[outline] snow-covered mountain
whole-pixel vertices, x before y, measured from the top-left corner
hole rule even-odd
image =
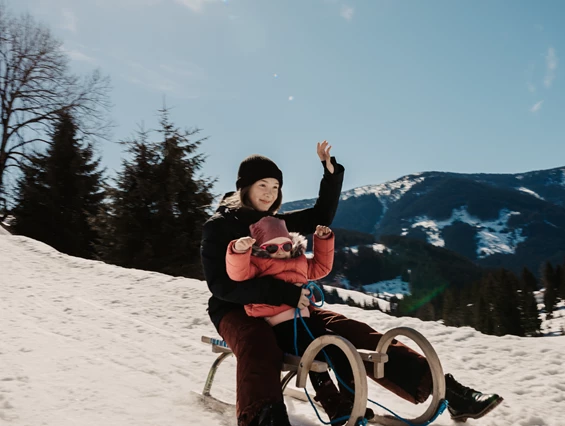
[[[504,266],[517,272],[526,265],[535,273],[539,272],[540,263],[547,260],[560,264],[565,256],[565,167],[553,169],[516,174],[464,174],[437,172],[427,172],[408,175],[391,182],[352,189],[343,192],[333,227],[372,234],[378,237],[384,235],[401,235],[426,241],[431,244],[455,251],[484,266]],[[302,200],[283,205],[283,210],[288,211],[313,205],[315,200]]]
[[[46,245],[25,237],[13,236],[0,228],[0,424],[10,426],[136,426],[237,425],[234,417],[208,411],[194,395],[202,390],[209,368],[217,355],[199,340],[201,335],[217,336],[205,310],[209,294],[206,284],[201,281],[124,268],[64,255]],[[377,311],[366,311],[342,305],[326,306],[383,331],[399,326],[413,327],[423,333],[434,346],[442,362],[444,370],[453,374],[463,383],[481,390],[499,392],[505,399],[503,404],[483,419],[468,422],[473,425],[561,426],[565,417],[565,337],[528,338],[486,336],[468,327],[450,328],[436,322],[425,322],[412,318],[396,318]],[[218,397],[230,402],[235,402],[235,362],[229,359],[220,366],[212,392]],[[369,397],[406,416],[420,414],[426,408],[406,403],[375,384],[369,383]],[[313,426],[319,423],[309,404],[286,400],[293,426]],[[439,426],[450,426],[454,424],[446,413],[433,424]]]

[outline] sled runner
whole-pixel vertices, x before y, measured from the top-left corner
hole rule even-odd
[[[354,426],[364,415],[368,400],[367,385],[367,379],[363,362],[367,361],[373,363],[375,378],[384,378],[384,365],[388,360],[387,349],[396,336],[404,336],[410,338],[420,347],[430,366],[433,382],[432,399],[426,411],[417,418],[401,420],[393,416],[387,415],[377,415],[369,422],[389,426],[406,426],[406,424],[420,425],[427,424],[434,419],[441,409],[445,394],[445,379],[440,361],[434,349],[425,337],[420,333],[408,327],[399,327],[390,330],[383,335],[375,351],[357,349],[346,339],[340,336],[326,335],[314,339],[301,357],[285,354],[281,371],[286,373],[281,380],[281,385],[284,395],[304,401],[308,400],[304,392],[297,389],[288,388],[288,384],[296,375],[296,388],[305,389],[309,371],[322,372],[328,369],[327,363],[315,360],[318,353],[327,345],[337,345],[344,353],[350,362],[354,376],[355,396],[353,408],[346,426]],[[219,366],[232,352],[223,340],[202,336],[202,342],[212,345],[212,352],[220,354],[210,368],[202,394],[204,403],[208,403],[221,411],[233,410],[233,405],[218,400],[211,395],[211,389],[215,375]]]

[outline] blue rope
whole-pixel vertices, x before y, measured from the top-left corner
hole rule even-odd
[[[443,413],[447,407],[448,401],[443,399],[435,414],[430,420],[424,423],[414,424],[398,415],[394,412],[381,404],[368,398],[368,401],[391,413],[394,417],[410,426],[427,426],[437,419],[437,417]],[[299,308],[296,308],[294,315],[294,343],[295,355],[299,357],[297,338],[297,320],[299,316],[302,323],[312,340],[315,339],[302,316]],[[311,282],[303,286],[303,288],[309,289],[312,295],[314,289],[318,290],[321,295],[321,302],[317,306],[314,302],[310,301],[311,304],[316,307],[321,307],[324,303],[324,296],[322,290],[317,285]],[[345,416],[330,422],[324,422],[321,418],[317,410],[306,389],[304,389],[307,397],[313,408],[319,420],[325,425],[349,419],[349,416]],[[329,367],[333,370],[336,377],[340,384],[348,391],[354,394],[353,390],[345,384],[337,374],[329,358],[324,349],[321,349],[325,357]],[[363,426],[367,425],[367,419],[363,418],[356,423]]]

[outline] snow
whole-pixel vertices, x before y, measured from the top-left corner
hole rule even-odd
[[[511,216],[520,214],[519,212],[515,212],[504,209],[500,210],[498,218],[492,221],[484,221],[471,215],[467,212],[466,207],[462,207],[453,210],[451,217],[446,220],[439,221],[431,219],[426,216],[420,216],[415,218],[411,228],[422,228],[427,235],[427,239],[430,244],[441,247],[445,247],[445,242],[442,237],[441,233],[444,228],[451,225],[455,222],[463,222],[477,229],[477,257],[483,258],[496,253],[510,254],[514,253],[518,244],[527,240],[522,235],[522,229],[518,228],[511,230],[508,227],[508,222]]]
[[[541,330],[542,334],[549,336],[556,335],[563,335],[565,328],[565,302],[559,302],[556,306],[554,311],[553,311],[551,319],[546,319],[547,313],[541,313],[540,316],[542,320],[542,325]]]
[[[423,228],[425,233],[427,234],[427,239],[430,244],[441,247],[445,247],[445,243],[441,236],[441,231],[443,228],[452,224],[454,220],[452,215],[450,219],[443,221],[438,221],[429,219],[425,216],[420,216],[415,218],[411,228]]]
[[[352,197],[358,197],[364,195],[375,195],[383,205],[383,214],[385,213],[390,203],[397,201],[415,185],[425,180],[421,173],[417,173],[408,175],[391,182],[387,182],[382,184],[361,186],[341,193],[341,200],[346,200]]]
[[[335,290],[340,298],[346,301],[350,298],[356,303],[362,306],[362,305],[366,304],[371,305],[376,303],[383,312],[390,311],[390,303],[383,298],[379,298],[372,295],[366,294],[358,291],[341,288],[328,285],[323,285],[324,289],[329,292],[330,291]]]
[[[10,426],[136,426],[237,425],[232,415],[208,411],[194,394],[201,392],[210,366],[216,357],[208,346],[200,342],[200,335],[217,336],[205,310],[209,293],[205,283],[194,279],[177,278],[157,273],[123,268],[63,255],[46,245],[27,238],[2,234],[0,238],[0,424]],[[511,336],[498,337],[484,335],[468,327],[450,328],[435,322],[423,322],[413,318],[396,318],[377,311],[368,311],[341,305],[327,307],[384,331],[399,326],[413,327],[425,335],[437,351],[445,371],[451,372],[460,382],[481,390],[499,392],[505,399],[504,403],[483,419],[467,423],[478,426],[530,425],[561,426],[565,417],[565,337],[522,338]],[[226,401],[235,402],[235,363],[231,358],[220,367],[212,393]],[[426,408],[406,403],[372,382],[369,388],[370,397],[404,415],[418,415]],[[305,403],[287,400],[293,426],[313,426],[319,423],[310,406]],[[455,426],[446,412],[434,424],[440,426]]]
[[[387,247],[380,243],[374,243],[369,245],[365,245],[365,247],[371,247],[375,252],[382,253],[386,250],[390,251]],[[345,249],[348,250],[352,253],[357,254],[359,250],[359,246],[350,246]]]
[[[400,276],[393,279],[380,281],[376,283],[365,285],[363,287],[364,290],[369,293],[383,293],[390,296],[394,295],[401,298],[405,295],[410,295],[410,288],[409,283],[402,280]]]
[[[496,253],[509,254],[514,254],[518,244],[525,241],[527,238],[522,236],[522,229],[518,228],[511,231],[507,227],[508,221],[512,215],[519,215],[519,212],[512,212],[505,209],[501,209],[498,219],[490,222],[486,221],[482,222],[483,226],[478,233],[477,253],[479,258],[483,258]]]
[[[518,190],[533,196],[539,199],[544,200],[540,195],[533,191],[527,188],[524,187],[520,187],[516,189]]]
[[[565,301],[559,301],[556,305],[550,319],[547,319],[547,314],[544,310],[545,306],[543,301],[545,289],[534,292],[538,306],[538,310],[541,312],[540,317],[542,320],[541,329],[541,333],[546,336],[562,335],[565,331]]]

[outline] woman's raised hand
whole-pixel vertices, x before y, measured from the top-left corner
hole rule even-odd
[[[331,158],[330,151],[332,147],[325,139],[322,143],[317,142],[317,153],[321,161],[324,161],[329,172],[333,174],[334,170],[334,166],[331,162]]]

